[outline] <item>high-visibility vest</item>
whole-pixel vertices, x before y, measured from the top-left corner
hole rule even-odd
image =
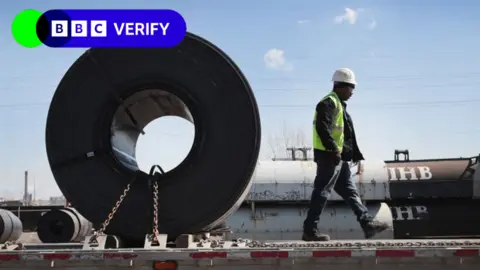
[[[335,110],[333,116],[331,130],[331,135],[335,142],[338,148],[338,151],[341,152],[343,148],[344,142],[344,110],[340,100],[337,94],[332,91],[326,96],[320,101],[322,101],[326,99],[330,99],[334,102],[335,106]],[[315,112],[313,124],[313,145],[314,149],[322,150],[327,151],[324,146],[316,130],[316,126],[317,112]]]

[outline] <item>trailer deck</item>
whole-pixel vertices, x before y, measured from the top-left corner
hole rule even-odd
[[[85,244],[62,244],[48,245],[36,244],[12,245],[0,251],[0,269],[99,269],[103,270],[116,268],[125,269],[227,269],[315,269],[319,267],[326,269],[365,269],[405,269],[445,269],[453,267],[460,269],[480,269],[480,240],[473,239],[451,240],[376,240],[313,242],[293,241],[271,241],[261,242],[239,239],[235,241],[204,240],[188,243],[188,248],[161,248],[157,247],[132,249],[99,249],[85,250]],[[178,268],[172,268],[174,264]]]

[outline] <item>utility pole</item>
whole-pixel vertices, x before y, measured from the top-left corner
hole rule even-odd
[[[36,179],[34,175],[33,178],[33,198],[32,200],[35,204],[36,200]]]
[[[27,169],[24,173],[24,196],[23,201],[24,205],[28,205],[29,198],[28,189],[28,172]]]

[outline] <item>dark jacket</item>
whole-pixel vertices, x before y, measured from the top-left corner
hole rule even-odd
[[[316,108],[317,116],[315,127],[318,134],[323,144],[327,150],[336,151],[337,147],[335,142],[331,134],[331,128],[335,106],[334,102],[330,99],[325,99],[317,104]],[[352,119],[351,118],[347,111],[347,106],[345,102],[341,102],[344,108],[344,144],[342,154],[342,160],[347,161],[355,161],[365,160],[359,148],[357,143]],[[320,150],[314,149],[314,157],[316,161],[319,159],[331,154]]]

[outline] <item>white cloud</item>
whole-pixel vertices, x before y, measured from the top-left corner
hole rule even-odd
[[[310,20],[299,20],[298,19],[297,24],[305,24],[310,22]]]
[[[365,22],[368,18],[370,21],[367,26],[369,30],[374,30],[377,26],[377,22],[374,17],[371,9],[361,8],[355,9],[349,8],[345,8],[343,15],[339,15],[334,18],[334,22],[337,24],[341,24],[346,22],[350,24],[356,24],[360,21],[361,22]],[[361,17],[360,19],[358,18]],[[364,18],[366,19],[361,19]]]
[[[293,67],[286,59],[284,50],[279,49],[275,48],[272,48],[266,52],[264,56],[264,60],[266,67],[271,69],[278,70],[282,70],[289,71],[293,69]]]
[[[357,21],[359,11],[358,11],[356,11],[350,8],[345,8],[344,12],[342,15],[336,16],[334,20],[336,24],[340,24],[344,22],[347,22],[351,24],[355,24]],[[361,12],[364,10],[362,9],[360,12]]]

